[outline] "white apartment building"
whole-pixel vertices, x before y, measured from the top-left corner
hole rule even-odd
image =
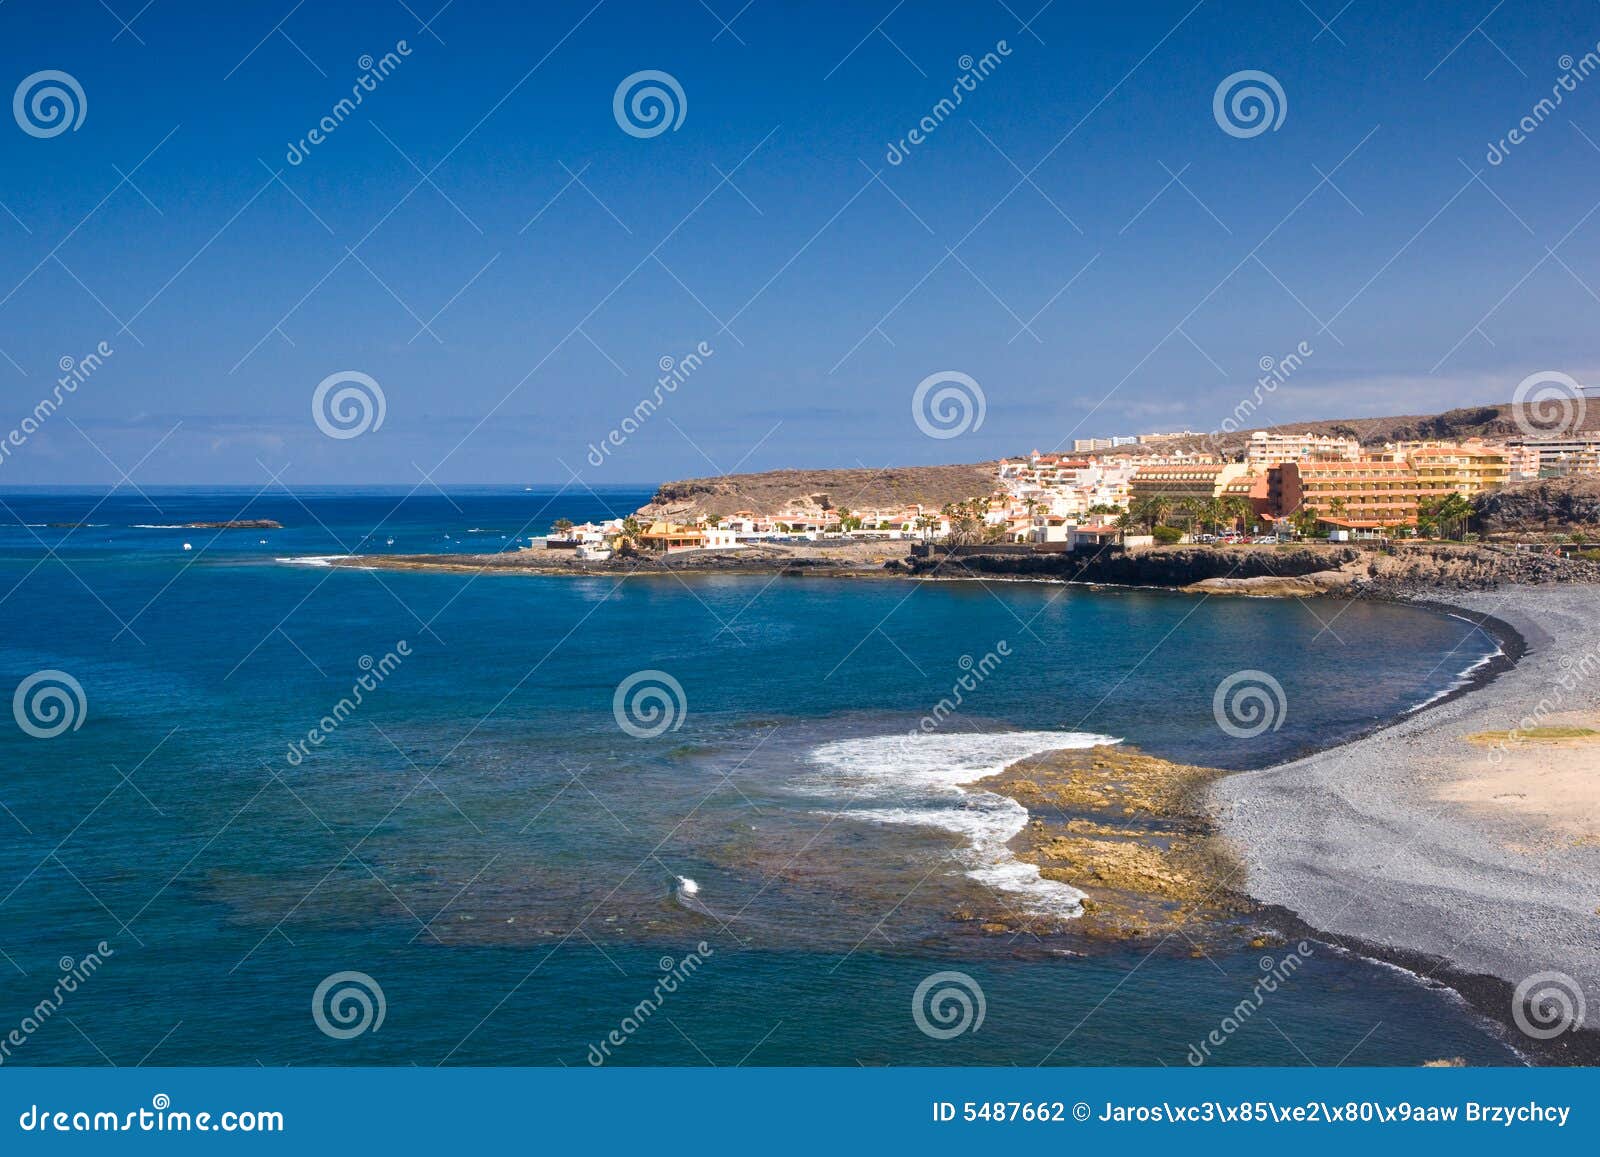
[[[1289,462],[1300,462],[1313,459],[1335,459],[1355,461],[1361,458],[1361,448],[1358,439],[1314,434],[1308,432],[1282,434],[1265,431],[1255,431],[1251,436],[1246,450],[1245,461],[1255,470],[1263,470]]]
[[[1600,454],[1600,430],[1574,432],[1559,436],[1516,438],[1508,439],[1507,444],[1512,453],[1513,477],[1537,477],[1541,473],[1564,474],[1585,474],[1597,472],[1595,464]],[[1532,474],[1525,472],[1537,462]]]

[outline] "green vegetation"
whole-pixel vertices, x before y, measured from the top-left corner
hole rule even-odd
[[[946,504],[941,511],[950,524],[949,542],[958,545],[963,545],[985,540],[986,517],[992,502],[988,497],[968,499],[962,502]]]
[[[1474,513],[1473,505],[1459,493],[1425,497],[1418,502],[1418,529],[1421,534],[1430,537],[1462,539],[1466,535],[1467,523]]]
[[[1584,739],[1600,737],[1600,729],[1574,726],[1537,726],[1509,731],[1491,731],[1476,733],[1468,736],[1469,741],[1476,743],[1492,743],[1530,741],[1550,741],[1570,739]]]

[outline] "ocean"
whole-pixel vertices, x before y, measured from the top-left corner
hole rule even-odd
[[[1022,756],[1114,739],[1167,759],[1235,770],[1265,766],[1355,735],[1444,694],[1497,648],[1469,623],[1425,609],[1338,600],[1202,599],[1159,591],[1093,590],[1042,583],[816,579],[767,576],[581,578],[329,568],[329,555],[510,549],[562,516],[578,521],[632,511],[648,493],[486,486],[437,490],[92,489],[0,492],[0,654],[15,716],[0,730],[0,1034],[3,1064],[760,1065],[1189,1064],[1202,1041],[1207,1064],[1515,1063],[1501,1032],[1439,984],[1318,942],[1196,953],[1185,941],[1087,946],[1065,935],[981,935],[953,914],[972,907],[1071,923],[1083,893],[1015,859],[1007,843],[1030,819],[1019,803],[971,785]],[[182,529],[180,523],[275,518],[281,531]],[[1217,702],[1217,687],[1241,674],[1252,703]]]

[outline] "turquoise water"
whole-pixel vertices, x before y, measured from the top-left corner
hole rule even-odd
[[[1096,592],[1042,584],[722,578],[585,579],[340,570],[303,561],[346,552],[494,551],[549,526],[634,509],[647,495],[497,488],[438,492],[8,492],[0,496],[0,652],[7,689],[39,670],[66,671],[84,690],[80,725],[50,739],[0,727],[0,1035],[29,1018],[61,974],[105,942],[102,964],[2,1058],[9,1064],[585,1064],[614,1030],[608,1064],[1176,1064],[1250,992],[1263,967],[1259,950],[1192,959],[1188,943],[1098,950],[1050,933],[980,936],[951,913],[969,907],[1016,917],[1071,910],[1071,893],[1031,878],[1003,847],[1017,817],[1005,800],[953,787],[1028,752],[1109,735],[1170,758],[1234,768],[1261,766],[1363,730],[1445,690],[1495,646],[1463,622],[1412,608],[1321,600],[1202,600],[1157,592]],[[1218,1063],[1410,1064],[1445,1054],[1498,1062],[1514,1055],[1447,991],[1314,944],[1291,980],[1213,1053]],[[1224,734],[1212,710],[1217,684],[1242,668],[1267,672],[1283,689],[1281,725],[1249,739]],[[982,1025],[946,1041],[920,1031],[911,1006],[919,981],[939,971],[964,972],[983,993]],[[368,974],[383,992],[383,1023],[347,1040],[325,1034],[311,1015],[318,983],[346,970]],[[665,690],[666,730],[641,738],[620,726],[613,695],[638,671]],[[175,523],[252,517],[283,522],[271,532],[160,529]],[[965,675],[974,688],[925,735],[907,737]],[[324,723],[364,673],[362,703]],[[652,730],[648,701],[622,716],[636,732]]]

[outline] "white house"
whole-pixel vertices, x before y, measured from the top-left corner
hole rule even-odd
[[[716,526],[706,525],[702,530],[704,540],[703,545],[706,549],[732,549],[742,545],[738,540],[738,532],[731,526],[724,524]]]

